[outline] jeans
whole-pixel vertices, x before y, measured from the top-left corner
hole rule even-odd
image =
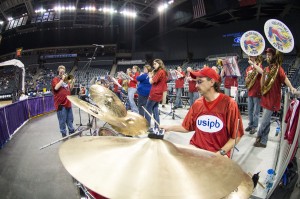
[[[199,97],[199,92],[190,92],[188,93],[189,97],[190,106],[192,106],[192,105]]]
[[[260,107],[260,98],[256,97],[248,97],[248,113],[249,121],[248,126],[252,128],[257,128],[258,126],[259,117]]]
[[[57,111],[57,115],[59,123],[60,133],[61,131],[62,136],[66,136],[66,124],[67,126],[69,131],[69,135],[70,134],[74,133],[73,120],[73,115],[72,108],[68,108],[62,107],[62,109]]]
[[[115,92],[116,96],[117,95],[120,100],[122,100],[121,95],[121,93],[119,92]]]
[[[260,137],[260,143],[266,145],[268,140],[268,135],[270,131],[271,119],[271,117],[273,113],[273,111],[267,109],[263,109],[263,115],[262,113],[261,123],[258,132],[258,137]]]
[[[138,88],[128,88],[128,98],[131,109],[131,111],[138,113],[138,108],[134,100],[134,94],[136,93],[137,89]]]
[[[143,96],[139,95],[138,98],[138,106],[139,114],[144,117],[145,117],[145,112],[143,108],[142,109],[142,105],[146,110],[146,106],[145,105],[147,104],[148,96]]]
[[[153,101],[148,99],[146,106],[146,110],[148,111],[151,116],[153,112],[153,118],[160,124],[159,112],[158,107],[158,102]],[[147,114],[145,114],[145,117],[148,122],[149,126],[150,128],[151,126],[151,117]],[[155,128],[158,128],[158,126],[155,122]]]
[[[183,88],[177,88],[176,91],[176,98],[174,106],[177,107],[182,106],[182,100],[181,99]]]

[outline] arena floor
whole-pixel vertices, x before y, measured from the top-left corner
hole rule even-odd
[[[39,148],[61,138],[58,128],[58,121],[55,113],[51,113],[34,119],[25,124],[0,151],[0,188],[1,198],[10,199],[25,199],[29,198],[34,199],[51,199],[80,198],[79,192],[72,178],[63,166],[59,158],[58,150],[62,142],[53,145],[41,150]],[[245,172],[265,164],[264,155],[268,156],[271,154],[266,151],[272,151],[278,140],[274,135],[270,140],[266,149],[252,147],[255,137],[250,135],[246,134],[237,146],[239,150],[233,159],[239,163]],[[188,144],[189,139],[193,134],[192,132],[187,134],[175,133],[169,133],[164,138],[175,143],[184,144]],[[181,123],[182,119],[177,119],[173,120],[172,117],[161,114],[161,123],[170,124],[177,124]],[[79,108],[73,107],[75,121],[74,124],[79,124]],[[181,109],[177,109],[175,113],[183,118],[187,112],[187,107]],[[300,188],[295,188],[293,193],[291,199],[300,199]],[[87,114],[81,111],[82,124],[88,124],[88,119]],[[161,111],[169,112],[172,109],[168,106]],[[243,116],[244,128],[247,124],[247,117]],[[296,159],[298,159],[298,167],[300,166],[299,151]],[[103,122],[99,121],[97,126],[103,126]],[[271,131],[276,128],[275,124],[272,124]]]

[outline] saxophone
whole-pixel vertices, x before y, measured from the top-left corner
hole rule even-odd
[[[263,85],[261,85],[261,91],[262,95],[264,95],[270,90],[274,83],[277,76],[278,72],[283,60],[283,54],[278,51],[276,51],[276,55],[274,57],[275,60],[273,66],[268,73],[265,68],[262,77],[262,78],[266,78],[263,80],[265,80]]]
[[[249,74],[248,74],[247,78],[248,80],[246,82],[246,86],[248,90],[251,89],[254,84],[255,83],[258,76],[259,75],[258,71],[254,68],[254,70]],[[257,62],[259,66],[260,66],[263,60],[262,56],[260,55],[261,56],[257,56],[255,60],[256,64]]]

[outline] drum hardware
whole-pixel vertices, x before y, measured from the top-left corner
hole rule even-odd
[[[150,138],[159,139],[163,139],[165,131],[164,129],[154,128],[153,128],[152,132],[149,132],[148,137]],[[159,127],[160,124],[156,121],[152,115],[143,107],[145,106],[142,106],[142,107],[148,116],[152,118],[151,119],[155,122],[155,124]],[[150,124],[149,125],[150,127]]]
[[[133,196],[139,196],[139,198],[171,198],[175,199],[188,198],[196,198],[200,196],[207,199],[216,198],[225,198],[232,199],[236,197],[245,199],[249,198],[253,190],[253,183],[251,177],[244,173],[240,166],[232,160],[201,149],[178,145],[162,139],[137,138],[117,137],[110,136],[88,137],[84,136],[70,139],[62,144],[59,150],[59,156],[66,170],[76,179],[91,190],[108,198],[130,198]],[[101,183],[98,179],[105,179],[105,183]],[[112,188],[118,185],[118,189]],[[114,171],[113,176],[111,171]]]
[[[115,126],[112,124],[110,124],[113,129],[118,132],[124,135],[129,136],[135,136],[139,135],[146,134],[149,127],[147,120],[142,116],[137,113],[133,112],[128,112],[126,116],[121,118],[113,118],[118,121],[122,125],[116,126]]]
[[[117,107],[111,108],[114,105],[110,103],[105,104],[105,103],[102,104],[98,103],[98,106],[91,104],[72,96],[68,96],[68,99],[74,104],[86,112],[97,118],[110,124],[112,128],[121,133],[125,135],[134,136],[147,133],[148,128],[147,121],[145,118],[138,114],[133,112],[128,112],[125,117],[120,117],[116,116],[121,112],[119,111],[118,110],[117,115],[114,111]]]
[[[80,136],[82,132],[88,130],[89,130],[93,127],[92,126],[86,125],[86,127],[85,128],[81,126],[78,127],[75,131],[75,132],[67,136],[52,142],[41,147],[40,146],[40,150],[41,150],[57,143],[61,141],[63,141],[70,138],[71,137],[79,134]]]
[[[125,127],[120,121],[116,119],[117,117],[112,116],[112,110],[110,110],[110,106],[108,107],[107,108],[105,104],[100,104],[100,106],[89,103],[79,99],[77,97],[71,96],[67,96],[68,100],[69,100],[78,107],[89,114],[103,121],[107,122],[112,125],[117,126],[121,128],[123,128]]]
[[[95,104],[99,107],[96,109],[97,115],[94,111],[94,116],[110,124],[114,130],[125,135],[134,136],[146,133],[148,128],[147,122],[145,118],[136,113],[131,112],[127,112],[125,106],[117,95],[110,90],[100,85],[92,85],[90,89],[91,97]]]
[[[99,108],[108,114],[112,116],[119,117],[124,117],[128,114],[124,105],[117,95],[107,88],[103,86],[99,85],[92,85],[90,88],[90,95],[94,103],[99,106]]]
[[[173,105],[175,100],[174,98],[170,98],[169,103],[170,103],[170,107],[171,109],[169,113],[165,112],[160,110],[160,113],[162,113],[166,115],[164,118],[166,118],[168,116],[172,116],[172,118],[173,120],[177,118],[180,119],[182,119],[180,116],[175,113],[175,108],[174,110]]]

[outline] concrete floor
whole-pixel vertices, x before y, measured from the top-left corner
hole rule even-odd
[[[0,152],[0,198],[7,199],[57,199],[63,199],[67,198],[73,199],[80,198],[78,190],[72,178],[64,168],[58,156],[58,150],[61,142],[48,147],[42,150],[39,148],[45,145],[61,138],[58,128],[58,122],[55,112],[44,116],[33,119],[23,126],[4,147]],[[183,144],[187,144],[189,139],[193,133],[186,134],[184,140],[179,133],[174,133],[165,137],[166,139]],[[162,123],[166,123],[170,124],[181,123],[182,119],[173,120],[170,116],[161,115]],[[295,188],[293,193],[291,199],[300,199],[300,188]],[[75,119],[74,124],[79,123],[79,109],[75,107],[73,109]],[[87,124],[88,120],[87,114],[81,111],[82,124]],[[175,112],[183,118],[187,112],[186,108],[177,110]],[[299,150],[297,155],[298,163],[298,167],[300,167]],[[98,122],[99,127],[103,125],[103,122]],[[170,107],[163,109],[168,112]]]

